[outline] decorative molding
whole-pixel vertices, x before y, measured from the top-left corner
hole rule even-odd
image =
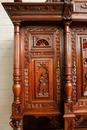
[[[56,99],[58,104],[60,104],[61,100],[61,82],[60,77],[61,73],[60,66],[60,42],[61,44],[60,37],[61,37],[60,32],[60,28],[57,28],[59,29],[55,31],[55,40],[54,45],[56,57],[55,56],[56,60],[56,87],[57,95]]]
[[[40,3],[36,4],[30,3],[16,2],[14,3],[9,3],[11,4],[5,3],[3,3],[3,5],[6,10],[11,18],[16,15],[20,16],[21,15],[32,15],[30,14],[35,15],[39,14],[40,15],[41,14],[42,15],[46,14],[44,15],[62,15],[63,10],[63,6],[64,2],[56,3],[53,4],[53,5],[50,3]]]
[[[77,88],[76,90],[77,86],[77,75],[76,77],[77,73],[76,62],[76,36],[75,29],[74,31],[72,27],[71,30],[71,35],[72,49],[72,77],[73,91],[73,95],[72,93],[73,97],[72,95],[74,103],[77,99],[76,100],[77,96],[76,97],[77,94]]]
[[[27,44],[29,40],[29,36],[27,30],[25,30],[24,41],[25,45],[24,46],[24,100],[26,101],[24,101],[26,105],[28,103],[29,99],[29,88],[30,90],[29,83],[29,44]]]

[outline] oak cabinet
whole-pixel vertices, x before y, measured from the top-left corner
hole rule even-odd
[[[25,3],[20,0],[16,0],[12,3],[3,3],[4,7],[12,21],[14,26],[14,65],[13,82],[13,86],[14,100],[12,106],[12,111],[10,124],[14,130],[41,129],[56,129],[73,130],[78,127],[87,127],[86,120],[87,122],[87,27],[86,23],[87,19],[87,6],[86,1],[74,0],[73,1],[67,0],[48,0],[43,3]]]

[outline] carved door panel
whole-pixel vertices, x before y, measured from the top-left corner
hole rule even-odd
[[[61,115],[62,94],[61,89],[62,91],[61,82],[61,54],[61,47],[63,46],[60,46],[61,40],[61,28],[54,26],[32,26],[28,27],[28,26],[23,29],[24,40],[23,38],[24,51],[25,49],[23,56],[24,56],[24,60],[23,64],[24,70],[23,74],[24,76],[24,92],[23,96],[24,101],[25,113],[27,112],[28,114],[35,115],[43,115],[45,116],[50,115],[54,116],[59,115]]]
[[[80,88],[81,92],[81,96],[87,96],[87,35],[80,35],[80,33],[77,37],[77,42],[78,40],[77,45],[78,43],[77,56],[77,63],[78,69],[77,67],[78,71],[77,76],[79,79],[77,83],[78,83],[78,86],[81,86],[81,90]]]
[[[73,46],[72,50],[73,54],[72,52],[73,56],[73,98],[75,101],[77,97],[77,99],[79,98],[87,96],[87,28],[85,25],[81,27],[80,26],[76,26],[72,28],[72,48]]]

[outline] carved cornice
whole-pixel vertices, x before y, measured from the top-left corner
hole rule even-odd
[[[63,2],[60,2],[56,4],[54,3],[55,4],[49,3],[37,3],[39,4],[35,3],[3,3],[3,5],[6,10],[10,15],[15,15],[24,14],[28,15],[26,14],[34,14],[32,15],[39,14],[62,14],[63,6]]]
[[[50,20],[51,18],[51,17],[56,19],[57,20],[62,19],[63,10],[64,2],[50,3],[45,3],[47,2],[43,3],[27,3],[17,2],[13,3],[3,3],[3,5],[6,11],[10,17],[13,22],[13,18],[15,20],[17,17],[19,21],[21,16],[21,19],[25,21],[25,16],[29,21],[29,17],[33,17],[32,20],[34,19],[35,20],[39,18],[39,20],[40,20],[45,17],[47,16],[48,19],[48,16]]]

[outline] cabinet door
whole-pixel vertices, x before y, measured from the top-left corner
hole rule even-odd
[[[86,97],[87,95],[87,29],[86,25],[82,26],[84,25],[80,26],[73,26],[72,29],[72,54],[73,62],[72,60],[73,64],[72,77],[73,81],[72,79],[73,83],[73,98],[75,101],[80,98],[82,97]]]
[[[77,79],[78,77],[77,85],[79,86],[80,90],[80,95],[78,96],[82,95],[80,96],[87,96],[87,35],[83,35],[81,34],[80,36],[80,33],[77,37]]]
[[[62,104],[62,92],[61,77],[62,73],[61,70],[62,66],[61,61],[61,50],[62,46],[61,39],[61,32],[62,32],[60,28],[55,26],[28,26],[24,28],[23,32],[24,38],[23,37],[24,43],[24,50],[25,50],[23,55],[24,57],[23,67],[24,73],[23,71],[24,92],[23,96],[24,96],[25,113],[27,113],[33,115],[51,115],[53,116],[62,114],[61,110]]]

